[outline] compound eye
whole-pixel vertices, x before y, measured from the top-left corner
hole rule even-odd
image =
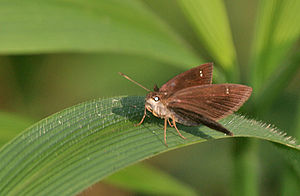
[[[156,96],[154,97],[153,98],[155,102],[156,102],[160,100],[161,99],[157,96]]]

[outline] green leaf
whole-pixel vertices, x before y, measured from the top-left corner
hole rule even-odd
[[[133,126],[142,117],[144,105],[144,97],[113,97],[115,98],[93,100],[71,107],[53,115],[33,125],[0,150],[0,195],[72,195],[81,191],[102,179],[129,165],[161,153],[184,146],[209,140],[225,138],[230,137],[203,126],[193,127],[177,126],[188,140],[184,140],[178,136],[174,128],[167,128],[167,140],[169,147],[164,146],[163,135],[163,123],[159,118],[151,117],[141,126]],[[263,139],[284,145],[288,149],[294,149],[288,152],[296,157],[300,157],[300,146],[291,138],[285,136],[275,128],[237,115],[232,115],[219,121],[236,135],[234,137],[250,137]]]
[[[252,68],[252,81],[253,89],[258,92],[257,95],[260,95],[262,89],[267,81],[279,75],[277,73],[283,68],[291,65],[285,61],[291,51],[292,47],[296,44],[300,34],[300,27],[299,23],[300,19],[300,1],[296,0],[282,1],[284,0],[275,0],[271,1],[267,0],[259,1],[256,29],[252,50],[252,60],[250,64]]]
[[[197,33],[200,39],[210,54],[227,72],[227,73],[232,75],[238,73],[236,65],[236,54],[234,44],[232,40],[231,32],[229,23],[226,12],[225,6],[223,1],[219,0],[210,1],[202,0],[178,0],[179,3],[183,9],[188,19]]]
[[[258,177],[257,166],[258,161],[257,150],[258,145],[256,140],[237,138],[234,143],[233,151],[234,149],[233,158],[234,169],[233,172],[233,187],[231,190],[231,195],[236,196],[242,195],[245,196],[253,196],[258,195],[259,189],[257,181]]]
[[[0,3],[0,26],[4,27],[0,29],[0,54],[40,53],[55,52],[109,52],[138,55],[142,55],[177,64],[192,64],[199,63],[200,59],[193,53],[191,48],[173,32],[141,2],[129,0],[104,0],[100,1],[88,0],[77,0],[67,1],[59,0],[55,1],[49,0],[40,1],[32,0],[25,1],[11,0],[2,0]]]
[[[105,182],[113,184],[128,190],[131,190],[132,192],[143,193],[150,195],[197,195],[196,192],[186,185],[185,185],[174,178],[148,165],[142,164],[136,164],[129,167],[105,179]]]
[[[266,111],[267,113],[274,103],[274,102],[283,91],[294,78],[297,74],[300,69],[300,52],[295,53],[295,57],[285,64],[285,66],[278,69],[277,73],[274,73],[270,79],[264,82],[264,84],[259,94],[256,95],[255,106],[257,108],[259,108],[259,115],[262,116]]]

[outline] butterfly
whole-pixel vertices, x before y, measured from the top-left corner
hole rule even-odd
[[[195,126],[204,125],[217,131],[225,133],[227,135],[233,136],[233,133],[216,121],[227,116],[238,110],[248,99],[252,92],[252,88],[246,85],[225,83],[226,84],[212,84],[213,63],[206,63],[184,72],[174,77],[159,88],[155,84],[153,91],[151,91],[122,73],[118,73],[143,88],[149,92],[145,99],[145,105],[144,114],[141,120],[137,125],[141,125],[146,117],[147,110],[157,117],[164,119],[164,142],[167,147],[166,132],[167,124],[175,128],[181,138],[186,139],[177,128],[176,123],[179,123],[188,126]]]

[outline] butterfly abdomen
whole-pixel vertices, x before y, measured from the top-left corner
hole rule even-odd
[[[172,111],[175,115],[176,122],[188,126],[197,126],[201,125],[201,124],[206,126],[217,131],[219,131],[232,136],[233,134],[233,133],[226,129],[224,126],[212,119],[203,115],[181,108],[172,108],[173,111]]]

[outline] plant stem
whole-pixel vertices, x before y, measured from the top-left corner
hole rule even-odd
[[[236,138],[236,141],[234,142],[233,155],[234,165],[233,184],[232,195],[239,196],[241,195],[246,196],[253,196],[258,195],[259,191],[258,182],[257,184],[258,176],[257,170],[258,164],[258,157],[256,151],[258,145],[257,141],[245,138]]]

